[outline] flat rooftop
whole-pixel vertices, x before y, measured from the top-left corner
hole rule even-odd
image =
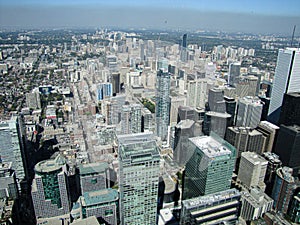
[[[268,165],[268,161],[261,156],[254,152],[242,152],[241,156],[244,158],[245,158],[250,162],[255,165],[262,164]]]
[[[194,198],[182,201],[183,208],[184,207],[188,209],[191,209],[214,203],[214,202],[218,202],[224,200],[240,196],[240,194],[238,190],[233,188],[234,189],[231,189],[219,192],[212,194],[207,195]]]
[[[195,137],[189,138],[190,141],[203,152],[204,152],[204,154],[210,158],[213,158],[219,156],[228,155],[232,154],[232,152],[230,148],[222,143],[218,141],[218,140],[211,136],[202,136],[198,137]]]
[[[120,159],[129,159],[133,156],[142,155],[151,155],[151,157],[155,155],[159,155],[158,149],[155,141],[154,136],[151,132],[147,133],[139,133],[135,134],[119,135],[117,137],[119,144],[119,149],[118,147]]]
[[[119,197],[118,196],[118,191],[114,189],[108,188],[110,189],[105,189],[96,191],[88,192],[83,193],[83,195],[81,199],[81,202],[83,206],[90,206],[94,205],[107,203],[117,201]]]
[[[89,174],[102,173],[104,172],[109,168],[108,163],[104,162],[98,162],[100,163],[95,163],[83,164],[79,165],[80,176],[81,175],[85,175]]]

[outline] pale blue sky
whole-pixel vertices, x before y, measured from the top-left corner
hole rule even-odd
[[[196,29],[205,29],[231,31],[277,33],[289,33],[294,25],[298,26],[300,31],[300,0],[194,0],[128,0],[124,1],[120,0],[53,0],[49,1],[41,0],[0,0],[0,26],[35,27],[52,26],[76,26],[83,27],[87,26],[92,27],[110,26],[173,28],[183,29],[187,28]]]

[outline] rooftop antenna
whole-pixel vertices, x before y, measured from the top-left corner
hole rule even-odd
[[[292,37],[291,44],[291,48],[293,46],[294,36],[296,28],[296,25],[294,25]]]

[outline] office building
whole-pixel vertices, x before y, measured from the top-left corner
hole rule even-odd
[[[178,123],[182,120],[187,120],[187,119],[195,121],[197,117],[196,114],[195,110],[191,107],[187,106],[179,106],[178,109],[177,123]]]
[[[222,89],[214,88],[210,89],[209,88],[208,99],[208,111],[210,111],[222,113],[226,112],[226,107],[224,97],[224,93]]]
[[[141,109],[142,108],[141,105],[137,104],[126,104],[122,106],[121,111],[121,133],[123,134],[140,133],[142,125],[141,124],[142,120]]]
[[[80,179],[81,193],[100,190],[103,189],[108,188],[110,184],[110,180],[109,167],[107,163],[105,162],[100,162],[98,163],[93,163],[83,164],[79,165],[79,173]]]
[[[289,126],[281,125],[278,134],[277,140],[274,151],[279,157],[281,160],[284,166],[287,166],[294,169],[295,174],[297,174],[300,168],[300,150],[299,152],[300,146],[300,126],[296,125],[292,126]]]
[[[189,142],[188,138],[194,137],[194,128],[195,122],[191,120],[187,119],[188,120],[182,120],[176,125],[175,130],[175,136],[174,145],[173,158],[179,165],[184,166],[186,162],[190,159],[191,155],[188,154],[188,146]]]
[[[266,189],[265,193],[271,196],[274,183],[276,175],[276,171],[282,166],[282,162],[280,161],[279,156],[274,153],[269,152],[265,152],[261,155],[268,161],[267,171],[266,172],[265,179]]]
[[[239,99],[238,103],[236,121],[236,126],[240,126],[247,127],[256,128],[258,125],[260,121],[263,106],[259,99],[254,97],[253,97],[248,96],[241,99]]]
[[[169,114],[170,116],[170,96],[169,98],[170,92],[170,74],[167,72],[162,71],[164,70],[159,70],[157,74],[156,89],[156,102],[155,100],[156,107],[155,111],[156,117],[156,135],[161,138],[162,142],[167,140],[168,132],[169,118],[170,120]]]
[[[261,154],[264,148],[266,142],[266,138],[263,135],[263,134],[256,130],[250,128],[244,127],[228,127],[226,133],[225,141],[226,140],[227,141],[237,149],[237,158],[239,158],[240,157],[242,152],[250,151],[251,152],[255,152],[259,154]]]
[[[119,157],[119,176],[120,204],[120,216],[121,224],[125,225],[140,224],[151,225],[156,223],[157,213],[157,205],[158,193],[160,156],[158,150],[154,137],[151,133],[138,133],[140,134],[121,135],[117,136],[119,145],[118,147]]]
[[[120,93],[121,88],[120,77],[120,73],[117,73],[115,72],[111,74],[111,79],[110,83],[112,83],[112,87],[113,95],[117,95],[115,94]]]
[[[273,204],[273,199],[271,198],[267,195],[260,189],[257,187],[255,187],[250,189],[250,191],[242,191],[241,194],[241,199],[242,205],[240,213],[240,216],[246,221],[253,221],[263,217],[263,216],[266,212],[271,211]]]
[[[229,71],[228,84],[231,86],[235,86],[240,75],[241,63],[239,62],[234,62],[229,65]]]
[[[256,153],[254,152],[243,152],[241,155],[240,165],[239,166],[238,177],[237,177],[241,184],[244,189],[249,190],[253,187],[258,187],[263,191],[264,191],[266,186],[264,182],[266,172],[268,163],[265,159]]]
[[[180,106],[185,106],[186,101],[186,97],[182,96],[170,96],[170,125],[171,125],[175,123],[176,125],[177,121],[178,109]]]
[[[13,200],[17,198],[18,196],[18,188],[16,180],[15,172],[12,169],[12,163],[3,163],[0,157],[0,199],[8,199]]]
[[[290,220],[294,223],[300,224],[300,189],[297,189],[295,192],[290,204],[290,206],[288,210],[288,216]]]
[[[141,109],[142,118],[141,119],[141,131],[144,132],[154,132],[155,128],[154,123],[154,118],[152,114],[149,109],[148,109],[144,107],[144,108]]]
[[[216,133],[218,135],[222,138],[226,137],[225,136],[226,130],[229,125],[230,121],[231,115],[225,112],[225,113],[216,112],[212,111],[209,111],[205,113],[203,125],[203,130],[202,130],[205,135],[209,135],[212,132]]]
[[[181,217],[180,224],[183,225],[196,224],[194,225],[207,224],[234,224],[238,221],[240,206],[240,201],[241,195],[237,189],[233,189],[226,190],[203,196],[196,197],[194,198],[182,201]]]
[[[26,169],[25,142],[25,131],[24,126],[22,122],[22,117],[13,116],[10,120],[0,123],[0,153],[1,159],[3,163],[12,163],[11,167],[15,172],[18,184],[25,178]]]
[[[184,34],[182,38],[181,49],[181,51],[180,58],[182,62],[186,62],[187,60],[187,34]]]
[[[297,188],[298,187],[300,187],[299,182],[293,176],[293,171],[292,169],[287,167],[282,167],[284,168],[279,168],[276,173],[276,176],[274,185],[272,193],[272,196],[271,196],[274,201],[274,203],[273,207],[276,212],[280,212],[284,214],[286,214],[288,210],[289,204],[293,196],[294,192]]]
[[[293,93],[288,93],[284,94],[284,96],[281,110],[280,115],[279,123],[288,126],[295,124],[300,126],[300,92],[295,92]]]
[[[31,192],[35,215],[37,219],[42,218],[53,217],[71,213],[70,212],[70,204],[69,192],[66,173],[66,168],[65,159],[59,154],[55,159],[51,159],[42,161],[35,165],[35,176],[32,183],[32,188]]]
[[[256,92],[258,80],[258,78],[254,76],[242,76],[244,77],[240,77],[237,79],[236,90],[236,96],[240,97],[241,98],[248,96],[256,96]]]
[[[113,94],[112,84],[110,83],[101,83],[97,85],[97,99],[98,101],[111,97]]]
[[[300,92],[300,49],[294,48],[288,48],[284,49],[279,49],[278,55],[273,84],[272,90],[271,97],[270,105],[268,113],[268,121],[269,121],[275,124],[278,124],[281,108],[283,102],[284,94],[288,94],[294,92]]]
[[[230,188],[231,180],[232,175],[235,161],[235,148],[225,141],[216,135],[212,133],[211,136],[205,136],[189,138],[189,144],[188,151],[192,152],[192,156],[186,164],[184,180],[183,193],[183,198],[184,200],[188,199],[202,195],[212,194],[217,192],[226,190]]]
[[[263,134],[263,135],[266,139],[265,144],[265,148],[264,146],[263,152],[272,152],[276,136],[279,129],[279,127],[267,121],[261,121],[256,129],[258,131]]]
[[[204,108],[207,100],[207,94],[208,80],[206,79],[198,79],[196,80],[192,80],[188,81],[187,86],[187,106],[194,108],[200,107],[198,108]]]
[[[226,111],[227,113],[231,115],[229,122],[229,126],[233,126],[235,122],[236,108],[236,101],[235,99],[230,97],[224,96]]]
[[[119,198],[118,191],[114,189],[104,189],[102,190],[94,191],[90,192],[86,192],[79,198],[78,202],[81,209],[82,218],[87,218],[92,216],[96,216],[100,222],[102,224],[117,225],[118,223],[118,202]]]

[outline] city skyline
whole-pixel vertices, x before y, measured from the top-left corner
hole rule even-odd
[[[261,33],[291,34],[294,25],[300,27],[300,16],[297,10],[300,6],[300,1],[290,0],[284,4],[272,1],[252,1],[242,3],[234,0],[224,2],[219,0],[211,2],[189,0],[184,2],[178,0],[174,1],[160,1],[156,0],[148,1],[135,1],[137,0],[125,1],[118,0],[110,1],[100,1],[92,0],[84,1],[80,0],[74,1],[67,0],[63,1],[44,1],[42,2],[34,0],[26,1],[14,0],[9,2],[0,0],[0,26],[7,28],[11,27],[16,28],[69,27],[76,27],[80,28],[87,27],[91,28],[100,27],[142,28],[151,29],[155,28],[164,29],[206,30],[232,32]],[[295,36],[299,36],[300,32],[296,30]]]

